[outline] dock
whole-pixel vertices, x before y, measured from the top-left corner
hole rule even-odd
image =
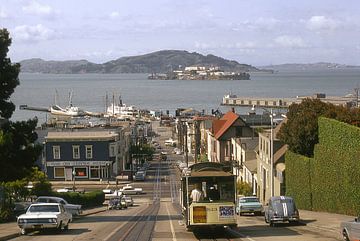
[[[26,110],[37,111],[46,112],[50,112],[50,108],[38,107],[33,107],[26,105],[20,105],[19,108],[21,110]]]
[[[300,104],[303,100],[307,98],[314,99],[318,99],[326,103],[330,103],[339,106],[355,107],[358,106],[359,101],[357,97],[351,96],[327,96],[324,94],[315,94],[311,96],[299,96],[292,98],[285,98],[251,97],[239,97],[235,95],[226,95],[223,97],[221,105],[228,106],[238,106],[249,107],[254,106],[268,108],[288,108],[292,104]]]

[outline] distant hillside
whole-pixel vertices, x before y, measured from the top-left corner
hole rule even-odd
[[[241,64],[236,61],[229,60],[209,54],[205,56],[199,53],[175,50],[164,50],[143,55],[127,57],[123,57],[118,59],[101,64],[92,63],[85,60],[73,61],[46,61],[39,59],[33,59],[25,60],[20,62],[22,72],[41,73],[164,73],[188,66],[204,66],[208,67],[213,66],[218,66],[225,71],[242,72],[255,72],[260,70],[250,65]]]
[[[101,69],[101,65],[100,67],[96,64],[91,63],[85,60],[63,61],[45,61],[41,59],[37,58],[32,59],[24,60],[20,62],[21,66],[21,72],[40,73],[51,73],[58,74],[63,73],[67,74],[72,73],[77,73],[81,72],[82,69],[87,68],[88,65],[93,70],[95,70],[98,66],[98,69]]]
[[[317,63],[299,64],[298,63],[275,65],[263,66],[259,68],[266,69],[271,69],[275,71],[284,71],[303,70],[316,70],[335,69],[341,69],[356,68],[360,68],[360,66],[353,66],[335,63],[321,62]]]

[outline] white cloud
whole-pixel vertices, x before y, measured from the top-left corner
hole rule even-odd
[[[300,37],[284,35],[280,36],[278,36],[278,37],[274,39],[274,41],[278,46],[288,48],[301,48],[306,47],[306,45],[302,38]]]
[[[43,15],[49,15],[53,14],[54,11],[53,10],[50,6],[46,5],[43,5],[35,1],[32,1],[29,5],[25,6],[22,7],[22,10],[26,13],[30,14]]]
[[[323,16],[312,16],[306,23],[308,29],[316,31],[327,30],[333,30],[337,29],[340,25],[340,22],[336,20]]]
[[[231,29],[235,31],[240,31],[244,29],[242,28],[246,28],[252,30],[270,31],[275,29],[280,23],[280,21],[274,18],[266,18],[260,17],[254,20],[247,20],[237,23],[231,23],[230,25]]]
[[[24,25],[18,26],[14,29],[14,40],[18,41],[31,42],[37,42],[39,41],[52,39],[54,37],[55,33],[52,29],[47,28],[40,24],[33,26]]]
[[[4,19],[8,17],[8,15],[4,9],[0,8],[0,19],[3,18]]]
[[[120,16],[119,12],[115,11],[113,12],[111,12],[109,16],[111,17],[109,18],[116,18]]]

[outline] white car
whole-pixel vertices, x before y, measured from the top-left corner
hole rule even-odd
[[[103,192],[105,195],[105,199],[109,199],[115,197],[121,197],[123,195],[121,191],[118,190],[104,189]]]
[[[73,204],[68,203],[65,199],[59,197],[45,196],[39,196],[35,201],[35,203],[58,203],[63,205],[67,211],[73,215],[80,215],[82,212],[82,207],[81,205]]]
[[[135,188],[130,185],[127,185],[125,186],[121,189],[119,191],[126,195],[135,194],[142,194],[143,192],[142,188]]]
[[[31,204],[26,213],[21,215],[17,219],[17,223],[21,230],[21,234],[24,235],[33,230],[51,229],[55,229],[60,231],[63,230],[67,230],[71,221],[72,221],[72,217],[71,213],[67,212],[63,205],[58,203],[39,203],[35,204]]]

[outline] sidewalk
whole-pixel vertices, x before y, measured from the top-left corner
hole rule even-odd
[[[14,238],[20,235],[20,230],[16,222],[10,222],[8,223],[1,223],[0,226],[0,241],[7,240]],[[105,211],[108,209],[104,206],[102,207],[98,207],[90,209],[83,210],[83,213],[78,217],[74,217],[74,219],[78,219],[78,218],[94,214]]]
[[[349,221],[354,220],[355,216],[349,216],[340,214],[336,214],[323,212],[317,212],[305,210],[299,210],[300,217],[301,221],[299,221],[309,227],[320,229],[324,231],[333,233],[335,237],[341,239],[341,236],[340,223],[344,221]]]

